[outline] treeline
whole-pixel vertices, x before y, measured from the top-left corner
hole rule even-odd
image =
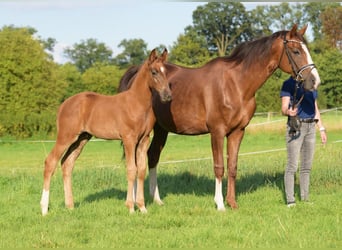
[[[0,34],[0,136],[30,137],[34,136],[45,137],[55,134],[55,118],[58,107],[66,98],[79,92],[88,90],[106,94],[115,94],[121,77],[129,66],[142,63],[149,53],[148,46],[144,40],[140,39],[122,40],[118,47],[122,48],[122,53],[114,57],[113,52],[107,45],[92,38],[80,41],[64,51],[65,55],[68,59],[68,63],[61,64],[55,63],[52,53],[57,40],[53,38],[42,38],[37,35],[37,31],[31,27],[16,27],[10,25],[2,27]],[[228,55],[237,44],[257,38],[264,35],[269,35],[277,30],[290,29],[295,22],[301,27],[307,23],[312,30],[312,37],[308,37],[311,54],[321,76],[322,84],[319,90],[319,106],[323,108],[342,106],[342,27],[342,8],[340,3],[314,3],[297,4],[282,3],[278,5],[266,6],[260,6],[250,11],[246,11],[245,7],[239,2],[216,3],[212,2],[198,6],[193,13],[193,24],[184,28],[184,33],[180,34],[172,46],[168,46],[170,62],[190,67],[198,67],[214,57]],[[279,111],[280,107],[279,91],[282,83],[289,75],[277,71],[257,93],[257,111]],[[160,49],[167,47],[161,44]]]

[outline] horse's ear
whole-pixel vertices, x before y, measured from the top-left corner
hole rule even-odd
[[[163,62],[165,62],[167,60],[168,52],[166,48],[165,48],[161,56],[160,57]]]
[[[297,31],[297,24],[294,24],[291,30],[290,31],[290,38],[295,36]]]
[[[308,25],[307,23],[303,28],[298,31],[298,32],[302,37],[304,35],[307,29]]]
[[[153,49],[150,54],[149,58],[149,62],[151,63],[157,59],[157,56],[156,49]]]

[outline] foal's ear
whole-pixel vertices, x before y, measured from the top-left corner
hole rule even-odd
[[[165,48],[161,56],[160,57],[163,63],[164,62],[167,60],[168,52],[166,48]]]
[[[156,49],[153,49],[150,54],[149,59],[149,63],[151,63],[157,59],[157,56]]]
[[[307,23],[303,28],[298,31],[298,32],[302,37],[304,35],[307,29],[308,25]]]

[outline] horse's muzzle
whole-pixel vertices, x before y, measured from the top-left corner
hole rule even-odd
[[[320,84],[321,82],[318,72],[316,68],[312,68],[308,75],[307,76],[303,76],[304,80],[303,85],[304,83],[304,89],[311,91],[316,90]]]
[[[171,90],[167,89],[169,90],[163,90],[160,94],[161,102],[165,103],[171,101],[172,99],[172,97]]]

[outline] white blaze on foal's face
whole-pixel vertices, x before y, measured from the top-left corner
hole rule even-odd
[[[163,73],[165,73],[165,69],[162,65],[160,68],[160,71]]]

